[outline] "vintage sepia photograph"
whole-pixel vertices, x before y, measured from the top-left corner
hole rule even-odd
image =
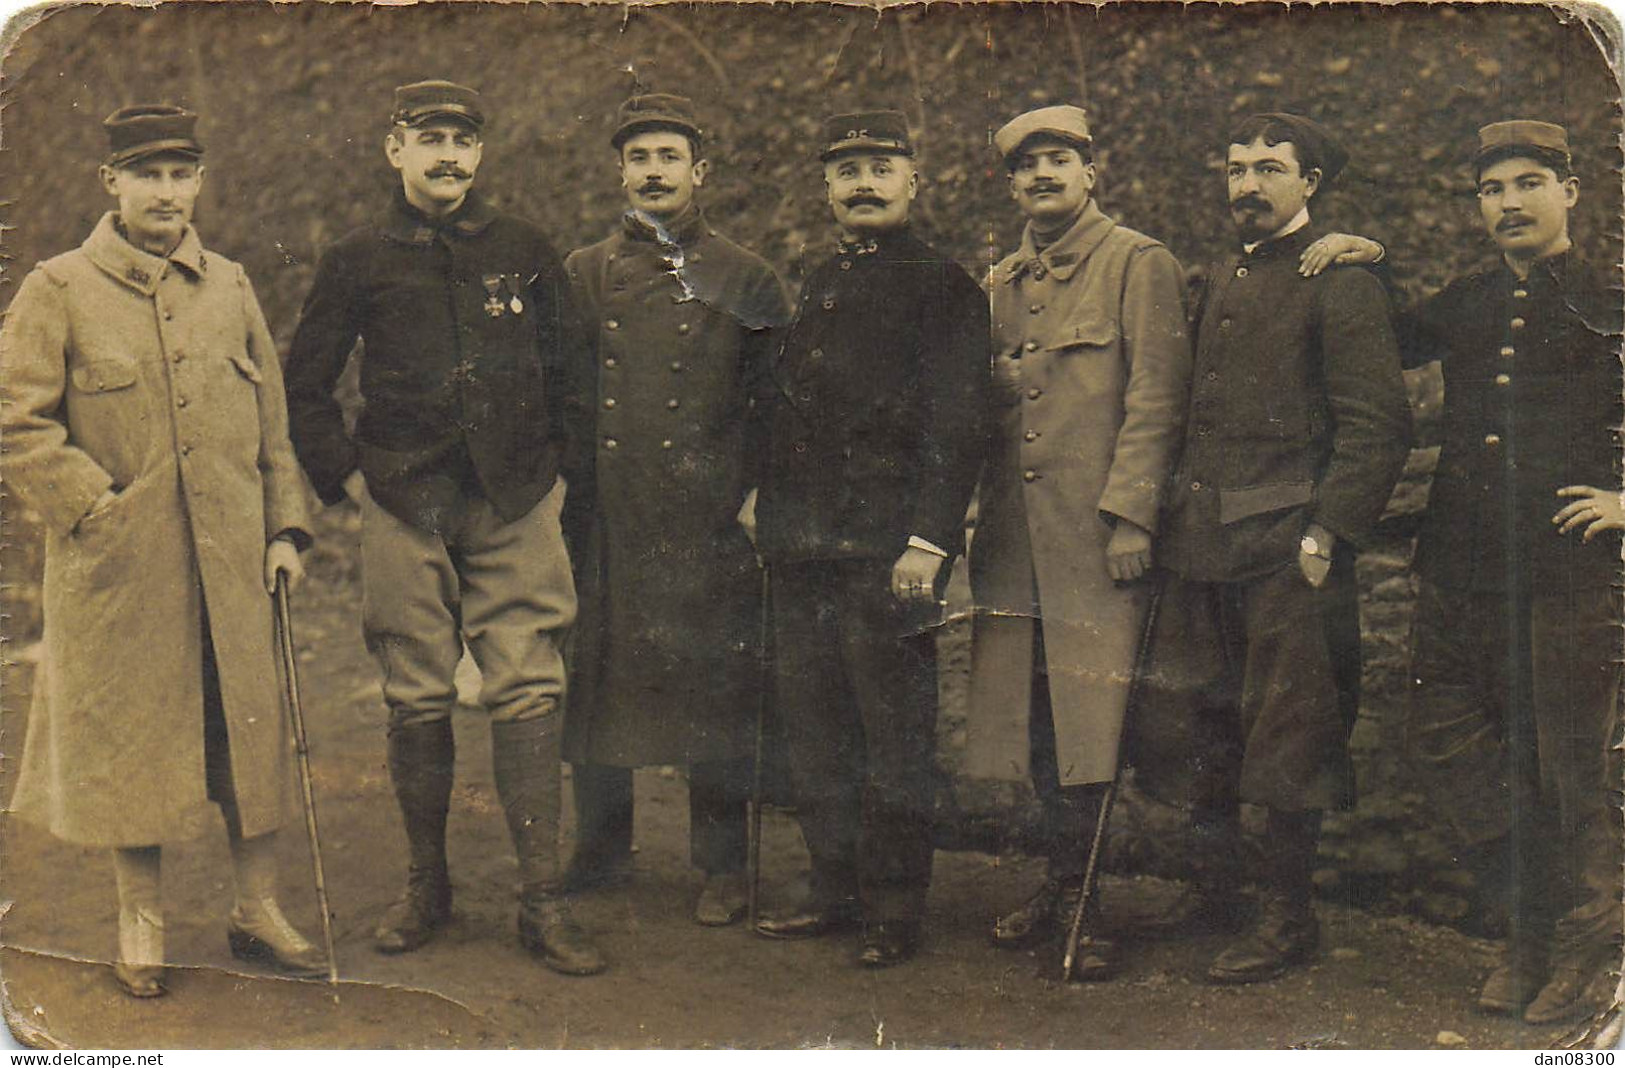
[[[1622,23],[1591,3],[463,2],[161,2],[42,5],[10,16],[0,64],[0,1001],[13,1040],[34,1049],[1613,1049],[1621,1042],[1622,824]]]

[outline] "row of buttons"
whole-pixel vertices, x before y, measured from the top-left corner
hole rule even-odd
[[[603,407],[607,410],[613,410],[617,407],[617,403],[616,399],[612,397],[604,398]],[[680,406],[680,400],[677,398],[671,398],[666,403],[666,408],[670,410],[677,410]]]
[[[605,450],[614,450],[618,449],[620,442],[615,437],[606,437],[603,443]],[[674,442],[670,439],[666,439],[661,442],[660,447],[668,451],[674,447]]]
[[[675,373],[680,373],[686,368],[681,360],[674,360],[669,365],[670,370]],[[615,369],[618,365],[618,361],[616,357],[610,356],[604,359],[604,366],[609,369]]]
[[[619,331],[621,323],[616,319],[612,318],[605,321],[605,328],[610,331]],[[691,324],[684,322],[677,325],[677,332],[682,335],[686,335],[690,333],[692,329]]]

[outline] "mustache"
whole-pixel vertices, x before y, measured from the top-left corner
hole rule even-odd
[[[674,192],[675,188],[658,180],[649,180],[639,187],[639,191],[643,193],[663,192],[667,193]]]
[[[432,178],[450,177],[467,180],[473,177],[472,173],[455,164],[440,164],[425,172],[427,177]]]
[[[1047,181],[1041,181],[1030,184],[1027,188],[1026,192],[1030,195],[1034,195],[1044,193],[1060,193],[1065,191],[1063,184]]]
[[[1496,231],[1503,231],[1518,225],[1531,225],[1535,222],[1531,217],[1518,213],[1507,213],[1496,225]]]
[[[869,194],[857,194],[842,201],[848,208],[865,205],[882,208],[889,202],[880,197]]]
[[[1249,194],[1237,198],[1230,203],[1233,210],[1255,209],[1262,211],[1269,211],[1271,206],[1268,201],[1260,196]]]

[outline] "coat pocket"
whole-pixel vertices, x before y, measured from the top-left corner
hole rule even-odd
[[[262,374],[258,367],[247,353],[233,352],[229,356],[231,362],[240,374],[250,382],[257,386],[263,383]]]
[[[120,359],[96,359],[83,362],[72,369],[71,380],[76,389],[85,393],[104,393],[128,388],[134,385],[137,379],[137,370],[134,362]]]
[[[1058,336],[1045,348],[1060,355],[1076,352],[1081,353],[1115,344],[1119,339],[1118,325],[1108,319],[1082,321]]]
[[[1309,504],[1313,496],[1313,484],[1306,481],[1270,483],[1220,491],[1220,523],[1227,525],[1258,515]]]

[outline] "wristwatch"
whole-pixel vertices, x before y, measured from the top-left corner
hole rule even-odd
[[[1329,549],[1323,548],[1313,535],[1304,534],[1300,542],[1300,549],[1303,553],[1330,561],[1331,555]]]

